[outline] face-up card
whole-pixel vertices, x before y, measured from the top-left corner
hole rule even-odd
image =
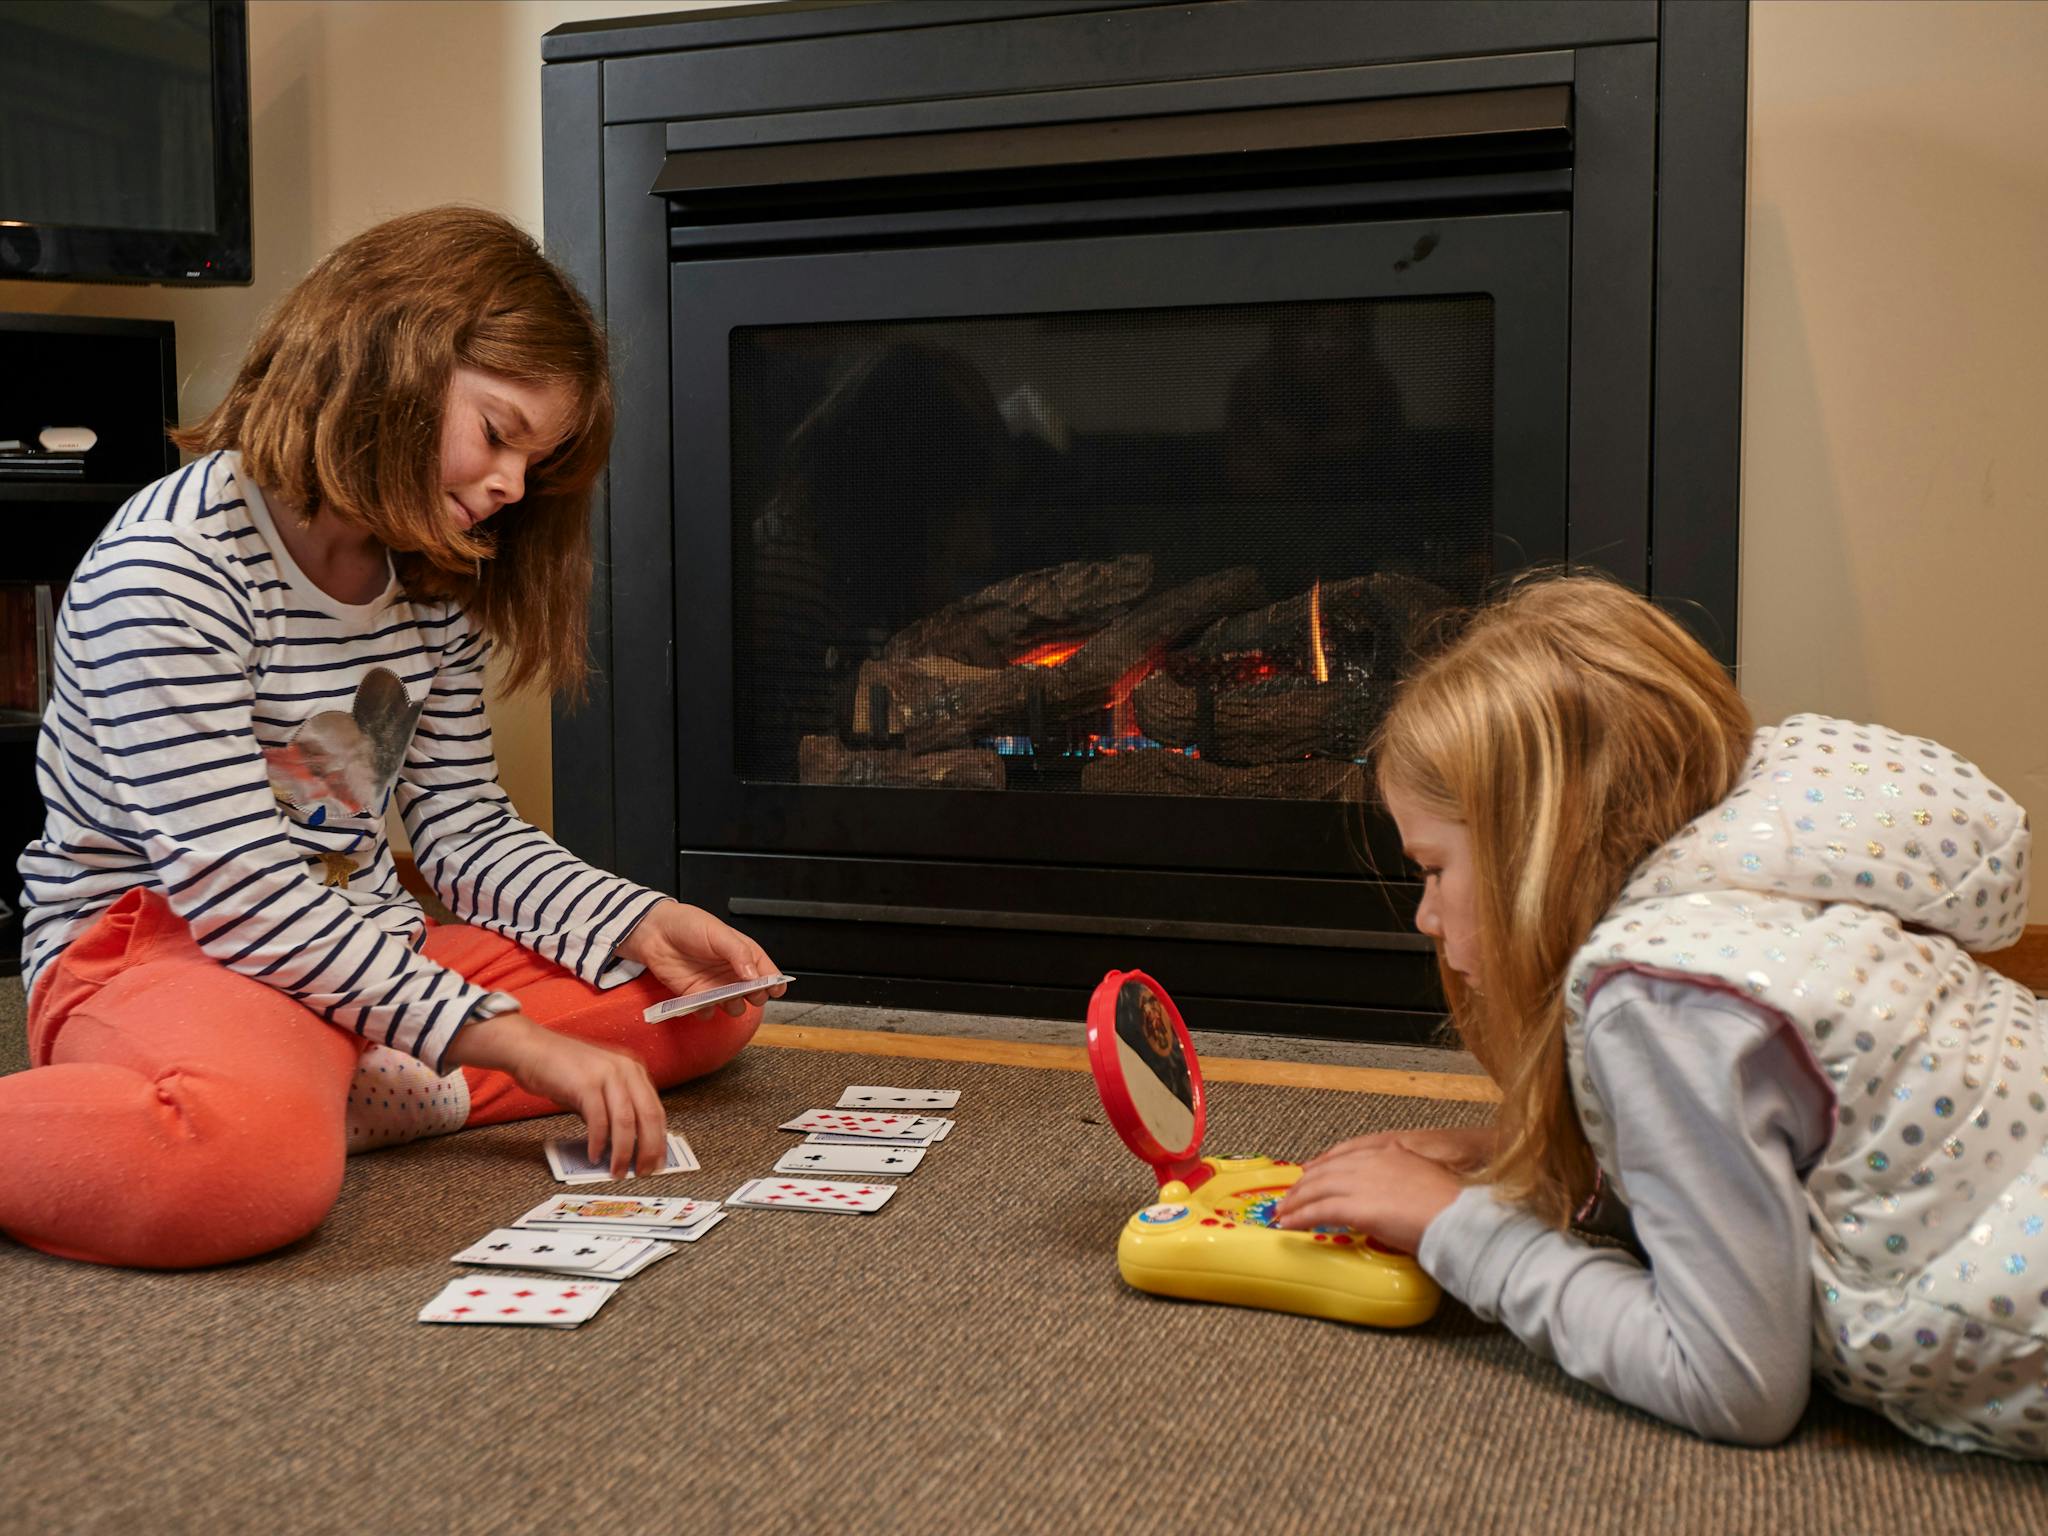
[[[901,1176],[913,1171],[925,1155],[925,1149],[872,1144],[852,1145],[815,1144],[808,1141],[785,1153],[774,1166],[777,1173],[805,1175],[828,1174],[848,1174]]]
[[[562,1195],[550,1198],[523,1215],[514,1225],[526,1229],[543,1225],[616,1234],[619,1228],[653,1230],[686,1228],[718,1208],[718,1202],[671,1196],[638,1197]]]
[[[569,1184],[613,1182],[608,1156],[595,1162],[588,1157],[586,1137],[560,1137],[550,1139],[545,1145],[547,1160],[556,1179]],[[668,1132],[664,1165],[652,1177],[697,1170],[700,1166],[686,1139],[677,1133]]]
[[[946,1139],[955,1123],[948,1119],[916,1116],[913,1123],[917,1129],[898,1136],[848,1135],[831,1132],[815,1132],[805,1137],[805,1144],[832,1145],[866,1144],[902,1147],[928,1147]]]
[[[652,1023],[687,1015],[729,1000],[765,992],[775,987],[790,985],[796,978],[778,973],[765,977],[741,981],[705,991],[666,1000],[646,1009],[643,1014],[644,1021]]]
[[[740,1205],[756,1208],[819,1211],[849,1214],[865,1214],[879,1210],[897,1191],[893,1184],[771,1178],[751,1180],[726,1200],[727,1206]]]
[[[914,1089],[861,1085],[847,1087],[838,1102],[838,1107],[896,1110],[954,1109],[959,1103],[960,1089]]]
[[[539,1230],[499,1229],[453,1256],[451,1262],[500,1267],[540,1269],[589,1277],[627,1268],[643,1257],[650,1244],[639,1238]]]
[[[523,1276],[470,1276],[451,1281],[418,1313],[420,1322],[505,1324],[573,1328],[594,1315],[617,1290],[614,1285],[603,1282],[545,1279]]]
[[[852,1111],[836,1109],[813,1109],[781,1125],[779,1129],[857,1137],[928,1137],[934,1133],[937,1122],[931,1118],[917,1115]]]

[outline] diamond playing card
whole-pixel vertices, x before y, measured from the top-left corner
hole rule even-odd
[[[750,1181],[726,1199],[727,1206],[816,1211],[849,1214],[870,1214],[882,1208],[896,1192],[894,1184],[766,1178]]]
[[[927,1138],[933,1134],[938,1123],[934,1118],[917,1115],[852,1111],[836,1109],[813,1109],[790,1121],[781,1124],[779,1129],[865,1138],[876,1137],[904,1137]]]
[[[555,1280],[520,1276],[465,1276],[451,1281],[419,1312],[418,1321],[436,1323],[524,1325],[572,1329],[591,1317],[610,1299],[617,1287],[603,1282]]]
[[[847,1087],[838,1102],[838,1107],[893,1110],[948,1110],[957,1107],[960,1097],[960,1089],[910,1089],[880,1086],[855,1085]]]
[[[928,1117],[913,1117],[913,1130],[901,1135],[848,1135],[831,1132],[815,1132],[805,1137],[805,1144],[832,1145],[877,1145],[903,1147],[928,1147],[946,1139],[955,1124],[951,1119]]]
[[[570,1184],[614,1182],[608,1156],[594,1162],[588,1156],[586,1139],[581,1137],[557,1137],[545,1142],[545,1153],[551,1170],[558,1181]],[[651,1177],[697,1170],[700,1166],[687,1140],[678,1133],[668,1132],[664,1165]]]
[[[925,1155],[925,1148],[884,1145],[842,1145],[814,1144],[808,1141],[785,1153],[775,1164],[776,1173],[804,1175],[833,1174],[856,1174],[864,1176],[902,1176],[914,1171]]]

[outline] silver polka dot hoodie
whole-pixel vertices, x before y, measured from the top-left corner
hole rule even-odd
[[[1881,1411],[1903,1430],[1932,1443],[2028,1458],[2048,1456],[2048,1060],[2033,994],[1970,957],[2017,940],[2026,919],[2028,827],[2025,811],[1960,756],[1930,741],[1813,714],[1760,730],[1739,787],[1648,858],[1574,958],[1566,977],[1568,1066],[1580,1120],[1610,1186],[1621,1198],[1608,1116],[1584,1066],[1584,1016],[1597,988],[1620,970],[1637,970],[1722,988],[1779,1013],[1798,1033],[1835,1096],[1836,1129],[1805,1181],[1814,1240],[1814,1370],[1842,1396]]]

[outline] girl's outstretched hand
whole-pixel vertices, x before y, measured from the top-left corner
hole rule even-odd
[[[1410,1129],[1377,1133],[1338,1144],[1320,1154],[1305,1166],[1312,1168],[1327,1160],[1356,1151],[1379,1147],[1397,1147],[1433,1161],[1461,1175],[1478,1174],[1491,1159],[1496,1145],[1496,1132],[1493,1126],[1454,1128]]]
[[[655,1173],[665,1161],[667,1120],[659,1095],[645,1066],[634,1057],[545,1029],[522,1014],[508,1013],[469,1022],[454,1036],[443,1064],[502,1070],[527,1091],[578,1113],[587,1125],[587,1153],[594,1163],[607,1155],[613,1178]]]
[[[776,973],[776,968],[757,943],[700,908],[667,899],[649,911],[617,949],[620,956],[640,963],[675,995],[681,996]],[[731,999],[720,1005],[729,1015],[740,1016],[756,999]],[[768,998],[781,997],[787,988],[779,986],[765,994]]]
[[[1338,1146],[1306,1165],[1302,1176],[1280,1203],[1275,1224],[1287,1230],[1342,1225],[1372,1237],[1383,1245],[1412,1254],[1418,1251],[1427,1225],[1456,1199],[1464,1185],[1443,1163],[1396,1145],[1380,1144],[1377,1137]]]

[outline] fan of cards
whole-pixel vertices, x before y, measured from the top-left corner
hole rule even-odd
[[[726,1198],[728,1206],[870,1214],[892,1199],[896,1187],[881,1180],[907,1175],[918,1167],[930,1147],[948,1136],[954,1121],[919,1111],[956,1108],[961,1093],[955,1089],[911,1089],[856,1085],[847,1088],[834,1108],[811,1109],[777,1127],[809,1134],[774,1164],[775,1177],[750,1180]],[[859,1180],[818,1179],[819,1174],[858,1174]]]

